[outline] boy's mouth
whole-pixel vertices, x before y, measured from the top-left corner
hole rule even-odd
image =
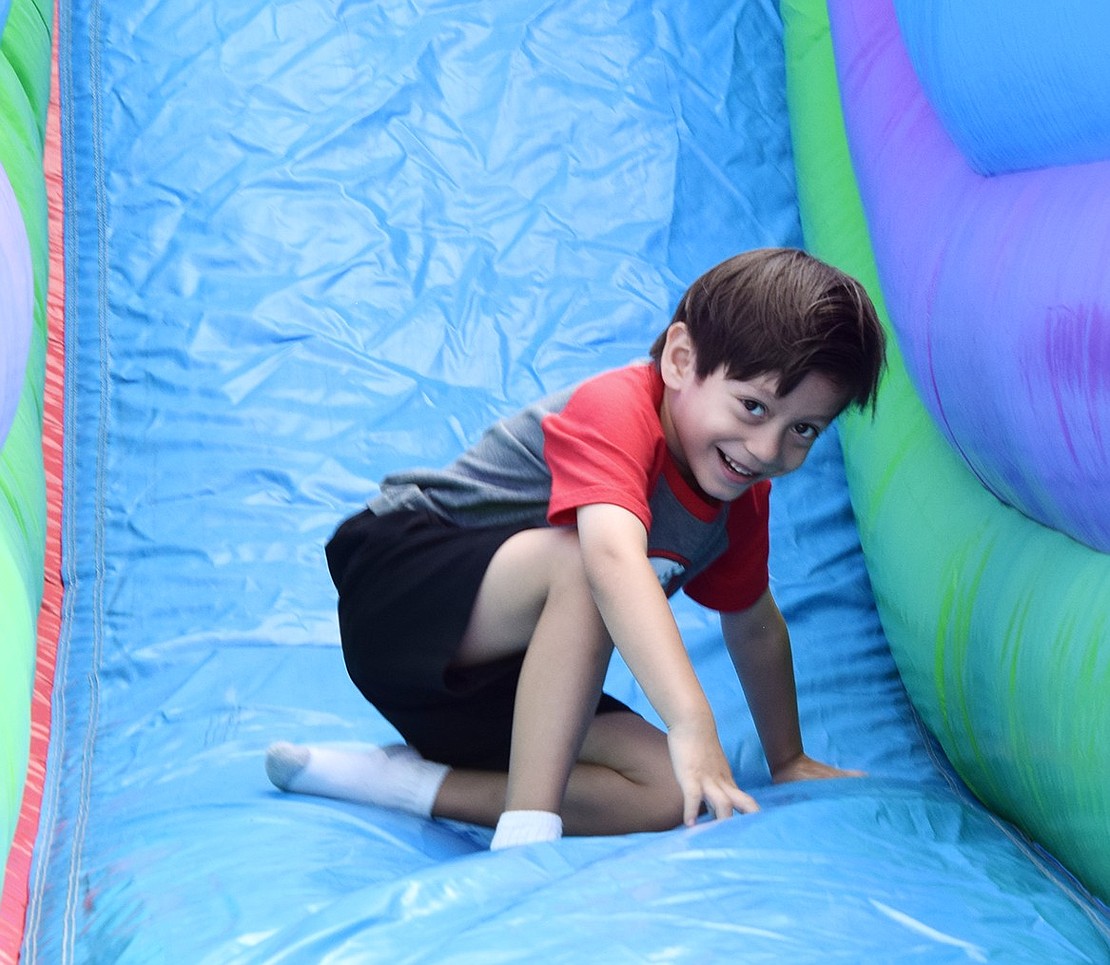
[[[719,456],[728,470],[734,474],[746,479],[754,479],[758,474],[748,469],[728,456],[723,450],[718,449]]]

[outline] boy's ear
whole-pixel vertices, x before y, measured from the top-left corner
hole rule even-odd
[[[694,347],[686,324],[680,321],[674,323],[668,328],[663,349],[660,358],[660,368],[664,384],[672,389],[681,387],[695,372]]]

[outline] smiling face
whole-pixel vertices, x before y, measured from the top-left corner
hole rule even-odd
[[[790,473],[803,463],[817,437],[827,428],[848,402],[844,389],[822,374],[810,371],[790,393],[780,398],[776,393],[778,379],[774,373],[761,374],[744,381],[728,378],[723,367],[700,380],[696,373],[694,350],[684,323],[672,325],[659,363],[666,389],[660,413],[668,446],[686,478],[712,497],[728,502],[735,499],[756,482]]]

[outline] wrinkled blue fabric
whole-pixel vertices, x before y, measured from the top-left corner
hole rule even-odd
[[[677,610],[740,780],[765,806],[758,816],[661,834],[581,839],[490,854],[489,831],[273,791],[261,760],[269,741],[384,741],[396,736],[345,679],[322,545],[341,518],[358,509],[387,471],[447,461],[499,414],[599,370],[642,356],[692,277],[740,248],[800,242],[790,161],[777,13],[771,2],[653,3],[234,1],[205,7],[163,0],[130,7],[63,0],[60,13],[67,208],[67,428],[64,574],[67,588],[48,774],[24,948],[26,962],[412,962],[964,959],[1098,961],[1107,933],[1093,905],[1013,832],[969,802],[920,733],[877,625],[832,431],[805,470],[774,490],[772,582],[794,631],[803,730],[812,755],[871,771],[868,780],[772,788],[742,697],[710,617],[686,601]],[[619,664],[610,673],[613,691],[651,713]]]

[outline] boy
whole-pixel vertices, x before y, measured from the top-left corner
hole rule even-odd
[[[407,745],[354,751],[276,744],[267,751],[267,770],[275,786],[496,827],[491,848],[555,839],[563,833],[624,833],[693,824],[703,804],[718,818],[759,809],[736,785],[718,738],[714,718],[685,650],[666,598],[683,586],[694,599],[720,612],[723,636],[748,700],[774,781],[854,775],[808,758],[802,748],[788,632],[767,586],[769,480],[800,467],[814,441],[846,406],[873,406],[884,350],[882,331],[867,293],[853,279],[798,250],[770,249],[736,255],[693,283],[651,350],[651,361],[605,373],[502,420],[447,470],[402,473],[383,479],[380,496],[339,528],[326,550],[337,592],[344,659],[353,682],[406,739]],[[614,644],[664,723],[666,734],[600,690]]]

